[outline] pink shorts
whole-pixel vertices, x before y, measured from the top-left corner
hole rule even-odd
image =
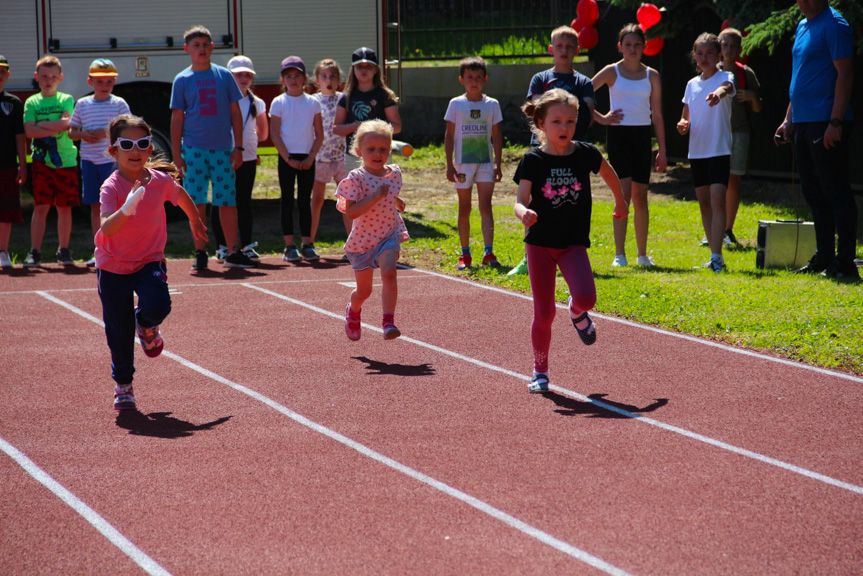
[[[344,159],[330,162],[318,161],[315,162],[315,182],[328,183],[332,181],[337,184],[347,176],[346,163]]]
[[[58,207],[76,207],[80,205],[80,196],[77,167],[59,168],[49,168],[43,162],[33,161],[32,166],[32,188],[35,205],[54,205]]]

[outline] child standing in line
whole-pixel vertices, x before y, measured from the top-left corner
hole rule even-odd
[[[465,86],[465,94],[451,100],[444,117],[446,122],[445,149],[447,166],[446,178],[454,183],[458,196],[458,230],[461,243],[461,252],[457,266],[457,270],[464,270],[473,264],[470,249],[471,186],[476,183],[484,244],[483,266],[500,267],[499,262],[493,252],[494,224],[492,208],[492,198],[495,182],[501,181],[502,139],[500,127],[502,115],[498,101],[483,94],[482,90],[488,79],[486,63],[480,56],[464,58],[460,64],[459,82]]]
[[[57,261],[65,266],[74,264],[69,248],[72,226],[72,208],[80,204],[78,185],[77,162],[77,150],[69,137],[68,130],[74,108],[73,96],[57,91],[63,77],[61,63],[55,56],[44,56],[37,62],[35,76],[41,92],[29,97],[24,103],[24,127],[26,136],[32,139],[32,190],[34,198],[34,208],[31,224],[31,249],[24,262],[24,267],[35,267],[41,265],[41,248],[45,232],[47,215],[52,205],[57,208],[59,248],[57,254]]]
[[[341,83],[342,72],[337,62],[331,59],[324,59],[317,63],[314,74],[316,83],[320,91],[313,96],[320,102],[321,106],[324,140],[315,160],[315,178],[312,193],[311,207],[312,211],[311,242],[314,243],[320,220],[320,215],[324,200],[325,189],[328,182],[333,181],[336,185],[347,176],[345,153],[346,137],[333,133],[334,121],[342,93],[338,91]],[[346,233],[350,233],[350,221],[344,216]]]
[[[405,204],[398,196],[402,186],[401,170],[397,165],[387,165],[386,161],[391,151],[393,128],[383,120],[371,120],[362,123],[357,130],[353,145],[357,154],[362,160],[362,166],[350,172],[347,178],[341,181],[336,192],[338,210],[346,214],[354,223],[344,248],[355,274],[356,288],[352,291],[346,311],[346,334],[350,340],[360,340],[362,306],[372,292],[373,268],[380,268],[382,285],[383,336],[387,341],[398,337],[402,334],[393,322],[398,293],[396,266],[399,257],[400,243],[409,240],[409,235],[400,213],[404,211]]]
[[[531,393],[545,392],[549,389],[548,360],[552,324],[555,314],[555,283],[558,267],[571,293],[567,303],[572,323],[584,345],[592,345],[596,339],[596,328],[588,313],[596,303],[596,290],[588,253],[591,211],[590,173],[599,173],[611,190],[615,200],[614,218],[626,218],[628,210],[617,175],[594,145],[573,140],[579,104],[574,96],[560,88],[545,93],[535,102],[526,103],[523,108],[541,145],[524,154],[513,179],[518,185],[515,214],[527,229],[525,240],[528,268],[534,307],[531,337],[534,354],[534,373],[528,388]]]
[[[0,268],[11,268],[13,264],[8,250],[12,224],[24,221],[20,204],[20,186],[26,182],[27,176],[26,151],[23,116],[23,107],[20,99],[3,90],[10,76],[10,67],[7,57],[0,55]]]
[[[134,370],[134,338],[137,333],[145,355],[152,358],[161,354],[164,345],[159,326],[170,312],[171,304],[167,281],[164,249],[167,237],[164,203],[168,201],[181,207],[189,219],[193,238],[207,242],[206,228],[192,199],[178,183],[179,173],[173,164],[160,160],[152,161],[152,131],[143,119],[123,114],[112,121],[109,128],[110,145],[109,152],[117,163],[117,170],[105,180],[100,190],[101,226],[95,237],[98,291],[102,304],[106,336],[112,359],[112,377],[115,382],[114,405],[115,410],[136,409],[136,402],[132,385]],[[135,294],[139,297],[136,307],[134,303]]]
[[[265,103],[252,92],[251,88],[254,82],[255,72],[251,59],[242,55],[231,58],[226,65],[232,73],[243,96],[239,104],[243,125],[243,138],[242,165],[235,171],[236,181],[236,199],[239,237],[242,253],[254,262],[260,261],[260,256],[254,249],[258,244],[252,241],[253,218],[252,213],[252,195],[258,162],[257,148],[259,143],[266,140],[269,134]],[[215,260],[223,263],[228,254],[228,250],[224,233],[222,229],[218,210],[213,210],[211,216],[213,231],[218,247]]]
[[[754,71],[748,66],[738,61],[741,55],[742,35],[738,29],[727,28],[720,32],[721,58],[720,67],[723,71],[734,73],[736,95],[732,102],[731,122],[732,144],[730,160],[730,173],[726,195],[726,227],[724,241],[725,245],[739,245],[733,229],[740,202],[740,182],[748,167],[748,153],[750,144],[751,114],[760,112],[763,108],[760,96],[760,84]]]
[[[574,69],[573,61],[580,51],[577,32],[569,26],[560,26],[551,32],[551,42],[547,49],[553,58],[554,64],[552,68],[535,74],[531,79],[526,99],[529,102],[535,102],[546,92],[553,89],[563,89],[575,96],[579,105],[577,120],[573,140],[584,141],[590,125],[595,104],[593,86],[590,79]],[[527,264],[526,257],[510,271],[508,275],[524,274],[528,272]],[[540,143],[536,135],[532,134],[531,145],[537,147]]]
[[[174,162],[184,178],[184,184],[197,206],[201,219],[205,221],[209,188],[212,181],[212,207],[220,211],[220,220],[229,252],[223,263],[227,268],[251,268],[257,264],[240,251],[237,235],[237,221],[235,172],[243,163],[243,123],[239,105],[242,95],[230,70],[210,62],[214,46],[210,31],[202,26],[193,26],[184,33],[184,51],[190,55],[191,66],[177,74],[173,82],[170,106],[172,110],[171,135]],[[193,237],[196,252],[192,270],[200,272],[208,268],[206,243]]]
[[[286,91],[274,99],[270,106],[270,131],[273,143],[279,152],[278,173],[281,195],[281,225],[285,243],[283,260],[296,263],[301,257],[308,262],[320,259],[312,241],[312,223],[311,196],[314,183],[316,156],[323,142],[323,125],[321,117],[321,104],[317,99],[305,93],[304,88],[307,78],[305,65],[298,56],[289,56],[281,62],[281,79]],[[302,246],[301,255],[295,245],[293,225],[294,185],[295,180]]]
[[[114,160],[109,154],[108,126],[111,120],[118,115],[131,113],[125,99],[111,94],[119,74],[111,60],[99,58],[93,61],[89,69],[88,84],[94,89],[94,94],[79,99],[71,118],[69,136],[74,141],[82,141],[80,148],[80,158],[83,203],[90,206],[91,226],[94,236],[100,227],[100,214],[99,197],[101,185],[114,170]],[[95,265],[95,257],[86,262],[88,266]]]
[[[649,224],[648,191],[651,168],[663,173],[667,167],[665,135],[662,112],[661,81],[658,72],[641,62],[646,40],[644,33],[637,24],[626,24],[619,33],[618,49],[624,58],[602,69],[592,80],[594,91],[607,84],[610,98],[610,111],[604,115],[594,110],[594,119],[599,123],[607,126],[607,145],[608,159],[618,175],[626,202],[634,206],[634,224],[637,248],[636,265],[650,267],[654,265],[647,253],[647,241]],[[625,247],[628,219],[612,219],[616,252],[612,266],[627,266]],[[658,152],[654,162],[652,153],[651,124],[654,128],[658,144]]]
[[[731,146],[731,99],[725,97],[734,95],[733,74],[719,70],[720,42],[716,35],[704,32],[694,42],[692,55],[700,75],[693,78],[688,82],[684,94],[682,116],[677,125],[678,132],[682,135],[689,134],[689,155],[697,199],[699,203],[704,230],[711,250],[711,259],[703,266],[714,272],[723,272],[726,268],[722,252],[726,221],[726,189],[729,177]]]

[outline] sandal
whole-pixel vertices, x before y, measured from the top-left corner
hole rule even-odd
[[[541,373],[537,374],[533,377],[528,385],[528,389],[530,393],[540,393],[548,391],[549,384],[549,380],[546,374]]]
[[[571,318],[572,323],[576,330],[582,342],[586,345],[593,345],[596,341],[596,330],[593,322],[586,311],[576,318]],[[587,327],[583,329],[577,328],[577,324],[585,319],[587,319],[589,323]]]

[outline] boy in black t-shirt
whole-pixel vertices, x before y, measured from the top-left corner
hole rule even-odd
[[[0,268],[7,268],[13,266],[8,250],[12,224],[23,221],[20,203],[20,186],[26,182],[27,176],[26,151],[26,141],[23,122],[23,106],[20,99],[5,91],[4,88],[10,76],[10,66],[5,56],[0,55]]]

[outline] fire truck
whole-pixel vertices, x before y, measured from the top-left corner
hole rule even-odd
[[[64,77],[60,89],[77,99],[92,92],[87,80],[90,62],[98,57],[113,60],[120,74],[113,92],[127,101],[133,113],[145,118],[154,130],[154,146],[170,153],[170,97],[172,82],[176,74],[191,64],[183,48],[183,32],[193,25],[205,25],[211,32],[215,46],[212,61],[224,66],[233,55],[244,54],[253,60],[257,74],[254,90],[267,104],[280,93],[280,61],[290,54],[303,58],[311,77],[316,62],[325,57],[337,59],[345,73],[349,72],[351,54],[357,47],[366,46],[376,49],[389,85],[398,68],[398,60],[385,60],[391,43],[387,38],[397,32],[397,24],[388,23],[386,0],[3,0],[3,23],[0,35],[0,53],[8,58],[12,74],[6,88],[23,99],[38,90],[33,77],[36,61],[48,53],[61,59]]]

